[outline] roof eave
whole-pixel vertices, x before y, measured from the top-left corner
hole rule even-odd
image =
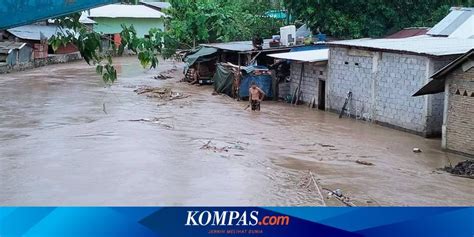
[[[472,49],[466,53],[462,56],[456,59],[450,63],[433,74],[433,75],[430,77],[434,79],[442,77],[448,73],[456,67],[457,65],[473,55],[474,53],[474,49]]]
[[[440,57],[456,55],[461,55],[464,53],[451,53],[433,54],[403,50],[397,50],[393,49],[381,48],[374,47],[353,45],[334,43],[328,43],[329,48],[330,46],[336,47],[349,48],[364,49],[362,50],[376,51],[389,52],[403,54],[415,55],[429,57]]]

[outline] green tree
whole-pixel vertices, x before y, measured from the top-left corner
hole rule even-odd
[[[168,23],[169,33],[185,46],[190,47],[195,47],[198,43],[207,42],[224,42],[236,40],[249,40],[252,36],[258,32],[263,36],[268,37],[283,24],[265,16],[264,13],[274,7],[273,1],[262,1],[256,0],[252,1],[244,0],[171,0],[172,8],[167,12],[170,16]]]
[[[320,30],[332,36],[341,38],[380,37],[407,27],[418,26],[425,26],[430,27],[443,18],[449,11],[450,6],[473,6],[473,0],[400,0],[396,1],[362,0],[285,0],[286,5],[297,18],[309,24],[312,29],[320,28]]]
[[[101,74],[103,79],[107,83],[115,82],[117,75],[111,55],[120,55],[127,49],[136,54],[143,67],[155,68],[158,64],[158,54],[167,59],[175,53],[177,48],[191,48],[202,42],[224,42],[234,40],[248,40],[257,32],[267,37],[274,33],[283,24],[264,16],[264,12],[275,6],[275,1],[267,0],[171,0],[172,8],[166,12],[169,16],[167,24],[169,29],[166,33],[156,29],[151,29],[147,38],[138,38],[133,26],[122,25],[121,44],[118,48],[114,47],[112,51],[102,49],[101,40],[103,36],[96,32],[92,32],[79,22],[80,12],[56,19],[56,23],[64,30],[49,40],[54,50],[61,46],[71,42],[76,45],[85,61],[89,64],[95,65],[97,73]],[[133,3],[133,0],[124,0],[123,3]]]

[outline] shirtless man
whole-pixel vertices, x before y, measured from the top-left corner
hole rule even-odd
[[[260,103],[263,99],[265,94],[259,87],[257,87],[255,82],[252,82],[249,91],[249,101],[252,111],[260,111]]]
[[[191,67],[189,70],[190,74],[192,80],[188,83],[193,84],[197,84],[199,79],[199,72],[195,67]]]

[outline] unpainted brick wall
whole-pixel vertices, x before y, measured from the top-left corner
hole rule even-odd
[[[448,101],[448,109],[446,125],[446,145],[446,149],[462,152],[467,154],[474,155],[474,68],[472,68],[466,72],[462,71],[462,67],[458,67],[448,75],[447,80],[449,90]],[[455,93],[459,90],[459,94]]]

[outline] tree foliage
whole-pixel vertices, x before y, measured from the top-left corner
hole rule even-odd
[[[440,20],[448,13],[451,6],[473,6],[473,0],[400,0],[396,1],[362,0],[285,0],[286,5],[297,18],[309,24],[312,29],[316,29],[319,27],[321,31],[335,37],[342,38],[378,37],[395,32],[406,27],[423,26],[431,27]]]
[[[177,43],[170,36],[158,29],[153,28],[149,30],[148,37],[144,38],[138,37],[136,31],[133,26],[122,25],[121,39],[121,43],[117,49],[114,43],[112,49],[103,49],[102,44],[103,36],[99,33],[90,30],[79,22],[80,13],[76,13],[68,16],[55,19],[55,23],[59,26],[60,30],[57,34],[48,40],[55,52],[61,46],[70,43],[75,44],[84,60],[90,65],[96,65],[96,72],[102,76],[105,83],[113,83],[117,78],[117,73],[113,65],[112,55],[122,55],[126,49],[136,54],[141,65],[145,68],[156,68],[158,64],[158,54],[165,58],[169,58],[175,53]]]
[[[55,23],[60,26],[60,32],[49,39],[49,41],[54,51],[55,51],[62,45],[66,45],[70,43],[75,44],[84,60],[89,64],[96,65],[96,72],[100,74],[105,82],[113,82],[117,77],[117,73],[112,64],[112,59],[111,55],[107,53],[103,53],[101,42],[101,36],[98,32],[89,31],[84,25],[79,22],[80,13],[75,13],[67,16],[55,19]]]
[[[169,33],[185,46],[193,47],[198,43],[207,42],[224,42],[236,40],[248,40],[258,32],[262,35],[268,37],[278,29],[282,23],[268,17],[264,17],[264,13],[273,7],[273,0],[261,1],[255,0],[251,1],[245,0],[171,0],[172,8],[167,12],[170,16],[168,24],[169,28]]]
[[[158,64],[158,56],[168,58],[175,54],[177,47],[192,47],[201,42],[218,42],[236,40],[249,40],[254,34],[259,33],[263,36],[269,36],[276,31],[282,23],[264,16],[265,11],[274,7],[276,1],[263,0],[171,0],[172,7],[168,12],[168,31],[164,32],[158,29],[150,29],[149,33],[146,38],[139,38],[133,26],[122,25],[121,44],[111,49],[103,49],[101,42],[104,36],[97,32],[91,31],[79,22],[80,13],[75,13],[68,16],[57,18],[55,23],[60,26],[61,32],[49,40],[53,49],[57,50],[59,46],[71,43],[77,46],[81,55],[87,63],[96,66],[96,72],[102,76],[105,83],[113,83],[117,78],[117,73],[113,65],[112,55],[121,55],[127,50],[136,54],[141,65],[145,68],[155,68]],[[123,0],[124,3],[135,2],[132,0]]]

